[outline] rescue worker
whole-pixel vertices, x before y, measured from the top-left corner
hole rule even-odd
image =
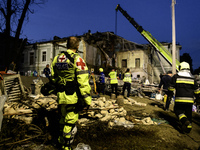
[[[132,75],[130,72],[130,70],[131,69],[127,68],[126,72],[125,72],[123,80],[124,82],[122,95],[124,96],[124,93],[127,88],[127,97],[131,96],[130,95],[131,86],[132,78],[131,79]]]
[[[49,68],[49,64],[47,64],[43,71],[43,73],[47,78],[51,77],[49,76],[51,73]]]
[[[89,84],[88,73],[88,69],[83,59],[76,53],[78,49],[80,40],[76,37],[69,37],[67,43],[67,51],[64,51],[59,54],[54,58],[52,63],[51,66],[51,80],[56,86],[58,101],[58,108],[60,112],[61,117],[59,122],[60,126],[60,134],[58,140],[58,141],[61,145],[63,150],[70,150],[72,149],[70,145],[71,145],[74,139],[74,137],[77,131],[77,126],[76,128],[75,124],[79,117],[78,110],[83,108],[85,106],[90,106],[91,102],[91,98],[90,93],[91,88]],[[82,99],[85,104],[82,108],[78,107],[80,103],[78,102]]]
[[[175,89],[175,102],[174,111],[179,120],[181,124],[182,131],[185,133],[190,133],[190,132],[192,128],[192,109],[194,101],[194,97],[196,94],[196,96],[200,93],[200,89],[198,87],[196,80],[192,74],[190,72],[190,67],[188,63],[186,62],[181,62],[179,68],[180,68],[178,73],[173,76],[171,82],[170,81],[169,91],[174,91]]]
[[[118,91],[117,93],[118,88],[118,84],[117,73],[114,68],[113,68],[111,72],[108,74],[110,78],[108,79],[110,79],[111,89],[111,91],[112,89],[111,94],[114,93],[115,90],[115,95],[117,98]]]
[[[98,89],[98,93],[100,93],[98,94],[103,93],[104,96],[105,92],[105,75],[103,71],[103,68],[99,68],[100,75]]]
[[[164,102],[166,103],[164,109],[164,110],[168,111],[169,110],[169,106],[171,101],[171,97],[172,99],[171,95],[168,94],[168,89],[172,76],[172,71],[168,71],[167,74],[162,77],[159,85],[159,89],[161,89],[162,85],[163,86],[162,93],[163,96],[164,94]],[[160,90],[158,91],[160,92]]]

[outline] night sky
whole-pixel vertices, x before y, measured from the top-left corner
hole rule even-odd
[[[172,42],[172,31],[171,8],[172,0],[56,0],[48,0],[43,6],[34,6],[34,14],[29,14],[29,22],[23,25],[23,32],[21,38],[28,38],[29,42],[52,40],[55,35],[62,38],[74,35],[81,35],[91,30],[91,33],[102,32],[112,32],[130,41],[140,44],[146,44],[148,43],[120,12],[117,13],[117,29],[116,26],[116,13],[115,9],[118,3],[125,10],[126,10],[129,15],[134,18],[136,22],[144,28],[144,30],[148,31],[160,42]],[[176,42],[182,46],[181,55],[184,53],[189,53],[193,61],[193,68],[196,69],[200,66],[200,17],[199,18],[200,10],[200,0],[176,0],[175,11],[176,37]]]

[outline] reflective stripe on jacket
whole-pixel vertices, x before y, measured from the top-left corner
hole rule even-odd
[[[67,55],[71,56],[69,58],[66,56],[66,52],[62,52],[55,57],[51,65],[51,77],[53,82],[56,83],[57,87],[55,88],[65,87],[61,90],[57,92],[58,102],[60,104],[73,104],[77,103],[78,99],[77,90],[79,90],[86,104],[89,105],[91,104],[91,99],[90,92],[91,88],[89,84],[88,73],[88,69],[85,62],[84,61],[78,54],[73,52],[72,50],[68,49],[67,51]]]
[[[125,82],[129,82],[130,84],[132,80],[131,77],[131,73],[128,72],[124,74],[124,78],[123,81]]]
[[[195,94],[199,94],[200,92],[199,88],[198,90],[198,85],[195,78],[194,77],[189,71],[185,70],[180,70],[179,73],[173,76],[168,89],[170,91],[176,91],[175,96],[175,103],[182,103],[187,104],[185,103],[192,104],[194,103],[194,98]]]
[[[112,71],[109,73],[110,79],[111,77],[110,84],[114,84],[118,83],[117,74],[115,71]]]

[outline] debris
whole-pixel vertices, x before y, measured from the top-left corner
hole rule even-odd
[[[150,117],[146,117],[148,118],[143,118],[145,119],[141,120],[144,125],[150,125],[154,124],[157,125],[157,123],[153,121],[152,121]]]
[[[110,129],[111,128],[115,126],[122,126],[126,128],[133,128],[134,127],[134,123],[126,120],[124,117],[120,117],[122,118],[117,118],[113,121],[110,121],[108,124]]]
[[[136,101],[131,98],[127,98],[130,103],[135,105],[142,106],[146,106],[146,104],[145,103],[141,103]]]
[[[121,95],[117,97],[117,100],[109,99],[107,101],[105,97],[101,97],[97,99],[93,99],[88,112],[87,113],[88,116],[94,118],[95,118],[103,122],[108,122],[108,126],[111,128],[114,126],[122,126],[130,128],[134,126],[132,125],[136,122],[142,124],[140,123],[147,125],[151,124],[155,124],[154,122],[150,122],[150,120],[146,120],[148,119],[141,121],[140,119],[139,121],[135,120],[129,120],[129,121],[125,119],[127,112],[122,106],[125,104],[135,105],[140,106],[147,106],[145,105],[147,104],[138,102],[131,98],[128,98],[124,99]],[[84,119],[82,118],[78,123],[83,126],[85,126],[89,121],[88,119]]]
[[[75,149],[73,150],[91,150],[91,147],[88,145],[83,143],[79,143]]]
[[[7,96],[6,95],[2,95],[1,97],[0,95],[0,132],[1,130],[2,123],[3,117],[3,108],[4,104],[7,99]]]
[[[3,94],[8,96],[8,100],[11,101],[17,101],[21,99],[21,97],[24,97],[25,95],[25,91],[22,83],[21,78],[19,74],[15,74],[17,75],[9,75],[4,77],[3,82]]]
[[[14,102],[6,101],[4,105],[4,115],[2,116],[11,116],[16,119],[18,119],[24,121],[28,124],[30,124],[33,119],[34,114],[40,109],[43,108],[47,111],[54,110],[52,109],[57,109],[58,103],[57,105],[56,99],[58,98],[54,95],[44,96],[41,94],[39,96],[39,94],[34,97],[35,98],[29,97],[26,98],[28,99],[24,99],[20,101]]]

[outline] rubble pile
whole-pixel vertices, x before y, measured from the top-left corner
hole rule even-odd
[[[157,124],[153,121],[152,121],[150,117],[145,118],[141,120],[135,118],[130,119],[129,117],[127,120],[127,112],[124,108],[123,105],[135,105],[143,107],[147,106],[145,105],[147,104],[138,102],[131,98],[126,98],[126,99],[121,96],[120,96],[116,99],[118,100],[112,99],[106,99],[105,97],[93,98],[91,105],[88,111],[84,111],[81,113],[86,113],[88,117],[84,118],[80,118],[77,123],[81,125],[81,126],[85,126],[89,123],[93,122],[94,120],[98,120],[104,122],[108,122],[108,127],[111,128],[115,126],[123,126],[128,128],[132,128],[135,124],[145,124],[143,125]],[[39,94],[34,96],[30,97],[26,100],[14,102],[12,101],[6,101],[4,105],[4,116],[12,116],[12,118],[18,119],[23,121],[28,124],[29,124],[33,121],[33,117],[37,114],[36,110],[42,108],[48,111],[57,109],[58,105],[56,101],[57,97],[58,96],[52,95],[48,96],[44,96],[41,94]]]
[[[12,118],[21,120],[28,124],[32,123],[33,117],[38,109],[43,108],[49,111],[52,109],[57,109],[57,104],[56,99],[58,98],[54,95],[44,96],[41,94],[34,97],[29,97],[28,99],[14,102],[15,101],[6,101],[4,105],[4,116],[11,116],[12,114]]]
[[[118,97],[120,98],[116,100],[112,99],[106,99],[105,97],[102,97],[98,98],[94,98],[92,102],[89,110],[87,113],[88,117],[94,118],[104,122],[108,122],[108,127],[111,128],[115,126],[123,126],[128,128],[132,128],[133,127],[135,123],[140,124],[148,125],[157,124],[156,122],[152,121],[150,117],[147,117],[141,120],[135,118],[130,119],[128,118],[127,120],[127,112],[123,107],[119,105],[119,101],[123,101],[123,104],[135,105],[140,106],[147,106],[145,105],[147,104],[138,102],[130,98],[125,99],[121,99],[121,97]],[[87,118],[82,118],[78,120],[78,123],[82,126],[86,126],[86,124],[90,123],[93,121]]]

